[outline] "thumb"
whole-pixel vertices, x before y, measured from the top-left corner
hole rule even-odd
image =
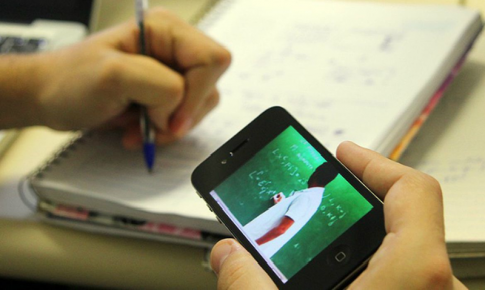
[[[245,289],[277,289],[275,285],[270,278],[253,258],[239,243],[232,239],[226,239],[217,243],[214,247],[211,254],[211,266],[218,277],[218,289],[232,290]]]

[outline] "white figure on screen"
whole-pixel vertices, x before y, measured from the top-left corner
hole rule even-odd
[[[303,228],[316,212],[321,203],[325,187],[330,182],[335,179],[338,173],[332,165],[327,162],[319,166],[310,177],[308,181],[308,188],[296,192],[291,196],[286,198],[282,192],[273,196],[274,205],[244,226],[244,229],[251,239],[259,245],[259,250],[269,259],[284,246],[291,238]]]

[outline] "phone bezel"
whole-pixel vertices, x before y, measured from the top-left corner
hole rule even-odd
[[[382,201],[373,193],[344,166],[293,117],[284,109],[280,107],[272,107],[264,112],[218,149],[195,169],[192,175],[192,182],[201,197],[205,200],[209,207],[240,243],[249,251],[280,289],[307,289],[318,288],[331,289],[345,286],[351,281],[351,277],[359,273],[372,255],[380,245],[385,235]],[[339,172],[373,207],[371,211],[358,221],[319,254],[299,272],[284,284],[245,236],[209,193],[247,162],[260,150],[290,126],[294,127],[324,158],[328,162],[335,166]],[[349,250],[350,261],[346,261],[345,265],[338,264],[332,264],[329,260],[332,250],[344,244]]]

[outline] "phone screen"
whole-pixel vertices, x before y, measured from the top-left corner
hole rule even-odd
[[[289,280],[345,232],[372,210],[373,205],[365,198],[337,171],[336,167],[329,162],[293,127],[289,126],[209,193],[221,208],[258,252],[283,283]]]

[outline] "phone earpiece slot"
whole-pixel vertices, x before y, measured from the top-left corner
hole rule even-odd
[[[232,150],[229,153],[232,158],[236,152],[246,144],[248,143],[250,139],[249,138],[245,140]]]

